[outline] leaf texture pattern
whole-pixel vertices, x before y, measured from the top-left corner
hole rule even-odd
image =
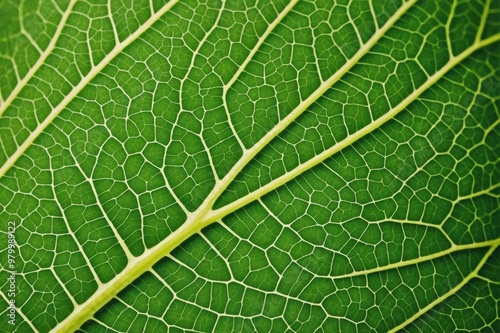
[[[12,236],[7,226],[15,224],[15,269],[8,269],[9,247],[1,247],[0,329],[7,332],[308,332],[498,332],[500,288],[499,136],[500,128],[500,2],[445,0],[295,0],[251,1],[229,0],[54,0],[22,1],[4,0],[0,7],[0,74],[0,213],[2,245]],[[15,324],[9,323],[9,276],[15,271]]]

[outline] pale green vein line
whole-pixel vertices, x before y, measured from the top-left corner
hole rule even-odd
[[[366,44],[362,45],[355,55],[327,80],[322,83],[308,98],[304,100],[287,116],[281,121],[263,137],[252,147],[244,152],[241,158],[228,173],[215,187],[201,206],[199,210],[201,217],[210,210],[214,203],[220,195],[240,172],[255,156],[259,152],[273,139],[281,133],[286,128],[311,105],[346,74],[385,34],[406,11],[417,1],[413,0],[404,4],[386,23],[381,29],[374,34]],[[219,218],[205,220],[206,225],[219,219]]]
[[[458,56],[452,58],[445,66],[428,78],[424,84],[414,91],[395,107],[373,122],[347,137],[341,141],[282,176],[228,205],[213,211],[207,214],[204,224],[208,224],[221,219],[228,214],[240,208],[286,183],[308,170],[324,161],[328,158],[357,141],[366,135],[379,128],[385,123],[393,118],[453,68],[477,50],[487,46],[500,40],[500,34],[497,34],[476,44],[463,52]]]
[[[342,275],[330,276],[323,276],[334,280],[359,276],[364,276],[375,273],[381,272],[413,265],[442,257],[456,252],[493,246],[496,244],[500,244],[500,239],[498,239],[462,245],[457,245],[448,237],[451,246],[445,250],[413,259],[401,261],[390,264],[377,267],[372,269],[368,269],[360,271],[356,271]],[[384,221],[369,221],[369,223],[388,223],[395,222],[407,224],[407,223],[411,223],[415,225],[422,225],[421,223],[404,220],[400,221],[391,219]],[[261,204],[271,216],[272,215],[276,220],[277,218],[262,201],[258,199]],[[222,223],[220,224],[237,237],[239,237]],[[441,229],[439,226],[427,224],[425,226]],[[315,273],[306,269],[309,273],[313,274]],[[316,246],[315,244],[310,243],[311,245]]]
[[[331,277],[331,279],[338,279],[347,278],[372,274],[374,273],[381,272],[404,267],[417,264],[436,259],[461,251],[476,249],[487,247],[497,246],[500,245],[500,239],[495,239],[497,240],[493,240],[475,243],[463,245],[453,245],[445,250],[428,255],[419,257],[414,259],[406,260],[370,269],[348,273]]]
[[[206,42],[209,37],[217,27],[222,15],[223,9],[224,11],[225,2],[223,2],[220,10],[214,24],[212,26],[205,34],[194,51],[193,52],[189,66],[191,70],[194,66],[195,60],[199,54],[202,47]],[[165,168],[162,168],[160,171],[167,187],[172,195],[174,199],[179,206],[185,213],[188,216],[193,212],[189,211],[176,194],[169,182],[168,178],[165,173]],[[188,70],[180,81],[181,81],[179,92],[180,108],[180,112],[177,113],[176,118],[174,125],[175,127],[179,123],[179,119],[185,110],[186,111],[182,105],[182,95],[184,88],[184,84],[192,71]],[[212,157],[208,148],[205,141],[201,136],[200,141],[202,142],[204,149],[207,153],[207,156],[210,162],[209,164],[213,175],[217,180],[217,174],[214,165]],[[171,130],[168,142],[170,143],[174,141],[174,130]],[[164,150],[163,160],[166,161],[167,159],[167,154],[168,148]]]
[[[299,0],[292,0],[286,7],[268,27],[264,33],[259,39],[248,55],[247,57],[239,67],[235,74],[227,84],[223,88],[222,98],[224,107],[230,128],[237,141],[242,149],[246,151],[246,149],[240,138],[237,134],[231,119],[229,112],[229,108],[227,104],[227,93],[231,87],[245,70],[266,39],[277,26],[292,9],[296,4]]]
[[[108,214],[100,200],[96,187],[92,178],[87,176],[81,166],[78,162],[76,155],[75,157],[71,151],[70,154],[74,160],[74,164],[82,176],[90,187],[92,191],[93,196],[96,200],[96,205],[109,226],[115,238],[121,249],[129,260],[134,257],[127,245],[125,241],[120,234],[108,215]],[[71,232],[74,233],[77,231],[70,229]],[[140,235],[143,236],[142,230]],[[98,282],[98,280],[95,281]]]
[[[473,271],[458,284],[447,292],[434,300],[425,307],[421,309],[411,317],[409,318],[399,325],[390,330],[389,332],[397,332],[416,320],[418,318],[429,311],[434,307],[447,299],[455,294],[471,280],[475,277],[477,277],[480,270],[484,265],[492,254],[500,244],[498,239],[490,248],[476,267]]]
[[[500,188],[500,184],[497,183],[489,187],[476,192],[474,192],[470,194],[457,197],[457,198],[454,202],[454,204],[458,203],[458,202],[475,198],[481,196],[486,195],[494,197],[499,197],[499,194],[491,193],[496,189]]]
[[[21,1],[19,8],[18,17],[20,27],[20,31],[29,41],[38,52],[41,56],[45,53],[36,42],[28,31],[26,30],[23,18],[24,12],[23,10],[25,5],[25,1]],[[64,17],[63,16],[60,22],[59,26],[61,26],[65,20],[64,21]],[[69,9],[72,5],[73,4],[69,4],[68,9],[66,12],[70,11]]]
[[[97,273],[95,271],[94,267],[91,263],[90,260],[76,236],[72,231],[65,211],[57,197],[56,190],[56,185],[54,180],[55,178],[54,173],[54,169],[52,165],[53,163],[52,159],[48,161],[50,162],[51,179],[51,184],[50,188],[54,199],[54,201],[61,214],[61,217],[67,230],[67,233],[76,245],[84,260],[86,265],[91,273],[93,278],[96,282],[100,283]]]
[[[175,291],[170,284],[166,283],[163,277],[158,274],[154,269],[154,267],[147,271],[152,274],[161,284],[165,286],[165,287],[172,295],[172,300],[168,303],[170,304],[166,304],[164,312],[162,317],[165,316],[165,315],[168,310],[169,306],[173,301],[174,300],[178,298]]]
[[[56,106],[40,125],[39,124],[36,128],[16,151],[7,160],[0,169],[0,178],[4,176],[5,174],[33,143],[34,141],[45,129],[60,113],[80,92],[97,74],[128,46],[147,30],[161,17],[176,4],[180,0],[171,0],[154,15],[151,17],[141,26],[121,43],[115,46],[115,48],[96,66],[82,79],[78,85],[74,87],[70,93]]]
[[[133,304],[131,304],[122,299],[116,296],[115,300],[120,303],[126,308],[133,311],[137,311],[137,309],[133,306],[137,304],[131,303]],[[147,313],[148,319],[148,320],[153,319],[157,320],[158,321],[164,321],[166,320],[162,316],[158,316],[149,312]],[[103,326],[109,328],[110,330],[114,330],[112,323],[110,327],[110,325],[95,318],[92,318],[92,320],[97,322]],[[148,331],[144,330],[143,333],[148,333]]]
[[[283,229],[286,229],[297,236],[297,238],[301,238],[301,236],[298,231],[291,227],[292,223],[288,224],[282,223],[280,218],[259,198],[257,200],[259,203],[274,220],[277,221],[281,222],[282,224]],[[315,244],[309,241],[303,239],[302,241],[307,244],[311,245],[313,247],[317,247],[317,244]],[[310,271],[309,272],[313,274],[315,273],[311,271]],[[221,224],[223,224],[222,221]],[[296,260],[291,260],[294,261]]]
[[[117,26],[113,17],[113,12],[111,6],[112,1],[109,1],[107,5],[108,15],[108,16],[110,20],[114,37],[115,41],[115,43],[117,46],[120,42],[119,35],[117,30]]]
[[[234,277],[233,271],[232,271],[229,263],[222,253],[219,250],[216,245],[212,243],[208,237],[206,237],[204,233],[201,232],[197,234],[209,245],[209,246],[211,250],[215,252],[217,256],[224,259],[223,261],[226,268],[230,275],[230,280],[233,281],[237,281]]]
[[[44,63],[53,50],[59,38],[76,1],[77,0],[72,0],[68,5],[66,10],[63,15],[54,35],[46,49],[39,58],[33,66],[28,72],[23,79],[20,80],[7,98],[4,103],[0,105],[0,118],[5,111],[11,104],[28,82],[35,74],[38,70]],[[0,168],[0,177],[3,175]]]
[[[228,83],[224,86],[224,90],[228,90],[236,81],[244,71],[247,67],[266,39],[277,26],[286,16],[293,8],[297,4],[299,0],[292,0],[285,8],[269,26],[257,42],[242,64],[238,68],[234,75]]]
[[[194,51],[190,61],[189,68],[193,68],[196,57],[198,56],[201,49],[210,35],[216,28],[221,17],[222,12],[224,8],[225,2],[224,2],[214,23],[210,29],[205,34]],[[160,171],[165,182],[167,188],[180,208],[181,208],[188,217],[192,212],[187,209],[180,199],[176,194],[169,182],[168,178],[165,173],[165,168],[161,168]],[[180,108],[180,112],[177,113],[176,118],[174,125],[175,127],[179,123],[179,119],[185,110],[182,105],[182,95],[184,83],[192,72],[188,70],[180,81],[181,81],[181,85],[179,91],[179,100],[181,101]],[[217,175],[216,170],[215,171],[213,160],[205,141],[202,137],[201,140],[210,162],[209,164],[213,175],[216,179]],[[171,130],[168,142],[170,143],[174,141],[174,130]],[[163,157],[163,161],[167,160],[168,147],[164,151]]]
[[[155,0],[149,0],[150,14],[153,15],[154,15],[154,5],[153,1]]]
[[[486,0],[486,1],[482,15],[479,27],[476,35],[475,42],[478,43],[480,42],[486,23],[491,5],[491,0]]]
[[[446,37],[447,47],[449,54],[449,55],[451,59],[454,55],[453,56],[453,51],[451,39],[451,34],[450,30],[454,15],[456,10],[457,4],[457,0],[454,0],[450,11],[450,14],[447,21],[445,29],[446,31]]]
[[[349,22],[355,22],[351,15],[351,5],[356,2],[350,2],[347,6],[346,14]],[[363,39],[361,36],[359,29],[356,27],[353,29],[355,33],[357,38],[360,45],[363,45]],[[376,20],[375,21],[376,23]],[[345,57],[345,54],[344,55]]]
[[[486,143],[486,139],[489,134],[500,124],[500,118],[494,122],[487,128],[486,128],[482,141],[482,143]]]
[[[452,218],[453,214],[458,203],[465,200],[469,200],[484,195],[493,197],[498,199],[499,195],[492,192],[496,188],[500,187],[500,184],[496,184],[494,185],[493,185],[488,188],[480,190],[476,192],[471,193],[467,195],[459,196],[452,201],[451,202],[452,206],[447,214],[443,219],[443,222],[440,224],[443,225],[451,218]]]
[[[74,306],[78,305],[70,290],[68,290],[68,286],[61,279],[59,275],[56,271],[54,267],[54,263],[55,259],[54,259],[51,265],[48,269],[51,273],[53,277],[57,282],[58,285],[62,288],[65,295],[71,302],[73,306]]]
[[[370,12],[372,18],[376,29],[378,30],[379,26],[378,25],[377,17],[376,16],[373,1],[375,0],[369,0],[369,4]]]
[[[406,219],[386,218],[388,219],[379,220],[367,221],[367,223],[376,225],[386,223],[395,223],[405,225],[410,225],[421,226],[436,229],[444,233],[445,238],[446,236],[450,242],[450,244],[453,244],[453,242],[446,233],[443,232],[442,226],[441,224],[435,224],[427,222],[415,220]],[[348,222],[350,221],[345,221]]]
[[[199,304],[192,300],[187,299],[183,299],[177,295],[176,291],[172,289],[164,279],[157,273],[153,270],[148,271],[153,273],[156,278],[174,295],[174,299],[177,299],[182,301],[185,303],[197,308],[202,309],[211,313],[215,315],[220,315],[216,311],[211,309],[210,306],[206,307]],[[172,258],[173,261],[194,273],[198,279],[203,278],[192,268],[179,261],[175,260],[175,258]],[[237,314],[224,314],[228,317],[238,318],[241,315]],[[222,281],[220,282],[226,284],[229,282]],[[178,291],[182,293],[182,289]],[[246,288],[251,289],[246,286]]]
[[[223,13],[225,9],[226,2],[224,0],[221,7],[219,11],[216,19],[212,26],[209,30],[204,36],[193,53],[189,67],[191,69],[195,68],[194,64],[196,59],[200,54],[200,50],[205,44],[209,37],[213,32],[217,28]],[[201,134],[196,133],[200,140],[209,161],[209,165],[211,169],[213,177],[216,179],[218,179],[217,173],[214,161],[206,142]],[[182,101],[187,100],[182,98],[183,93],[184,89],[184,85],[192,70],[188,70],[184,77],[181,81],[181,85],[179,91],[179,97],[181,108],[180,112],[177,113],[176,123],[178,123],[180,116],[184,114],[183,112],[187,111],[189,112],[191,110],[186,110],[182,105]],[[170,142],[174,142],[173,137],[175,132],[173,129],[170,134]],[[164,153],[167,154],[167,148]],[[168,183],[168,180],[165,176],[165,179]],[[175,196],[175,192],[171,193]]]
[[[500,283],[499,282],[492,279],[488,278],[484,276],[478,275],[476,278],[485,282],[489,284],[498,285],[500,285]]]

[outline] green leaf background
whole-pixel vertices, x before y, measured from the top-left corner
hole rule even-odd
[[[6,332],[388,332],[499,332],[500,268],[499,158],[500,144],[500,1],[369,0],[265,1],[216,0],[24,0],[0,1],[0,198],[1,244],[7,244],[9,221],[16,224],[16,324],[8,324],[7,245],[0,248],[0,329]]]

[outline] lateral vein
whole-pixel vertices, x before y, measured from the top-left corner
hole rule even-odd
[[[476,44],[450,60],[445,66],[428,78],[428,80],[397,105],[382,116],[373,122],[354,133],[348,136],[331,147],[295,168],[289,172],[277,178],[265,185],[228,205],[212,211],[207,215],[205,225],[221,219],[230,213],[259,198],[295,178],[301,174],[324,161],[328,158],[357,141],[368,134],[379,128],[385,123],[392,119],[416,99],[424,92],[458,64],[474,52],[484,47],[500,40],[500,34],[497,34]]]
[[[105,56],[101,62],[93,68],[51,112],[35,129],[28,137],[8,159],[0,169],[0,178],[4,176],[5,174],[24,153],[31,145],[34,141],[45,129],[60,113],[80,92],[97,74],[128,46],[148,29],[163,15],[175,5],[180,0],[170,0],[165,6],[151,17],[139,28],[121,43],[115,46],[113,50]]]
[[[34,75],[38,70],[44,63],[47,58],[53,50],[58,40],[76,1],[77,0],[72,0],[68,5],[66,10],[63,15],[54,35],[45,51],[41,55],[34,65],[22,79],[18,83],[7,98],[4,103],[0,105],[0,118],[5,111],[11,104],[28,82]],[[0,178],[2,175],[0,172]]]
[[[471,280],[476,277],[477,277],[480,270],[482,268],[489,258],[500,244],[500,242],[497,240],[490,248],[473,271],[469,274],[458,284],[426,306],[418,311],[414,315],[407,319],[399,325],[390,330],[389,332],[398,332],[409,324],[413,322],[418,318],[429,311],[437,305],[441,303],[447,299],[451,296],[455,294]]]

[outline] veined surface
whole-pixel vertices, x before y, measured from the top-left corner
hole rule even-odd
[[[499,331],[500,267],[499,159],[500,5],[497,1],[371,1],[260,1],[220,0],[122,1],[1,1],[0,7],[0,75],[0,212],[2,245],[10,237],[7,222],[16,226],[16,325],[8,323],[9,283],[8,248],[1,248],[1,330],[21,332],[272,332]]]

